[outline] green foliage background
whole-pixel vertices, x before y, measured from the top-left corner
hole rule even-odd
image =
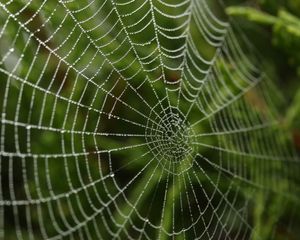
[[[265,0],[258,0],[256,1],[232,1],[233,6],[231,6],[226,10],[228,14],[241,21],[246,20],[249,24],[249,30],[260,48],[261,53],[267,60],[267,64],[268,74],[270,74],[282,92],[287,102],[287,107],[282,109],[283,117],[283,123],[287,129],[292,132],[294,144],[299,152],[300,148],[300,79],[300,12],[300,0],[283,0],[279,1]],[[280,202],[270,206],[270,202],[258,196],[256,213],[258,217],[256,224],[263,239],[270,239],[272,224],[276,223],[279,212],[282,211]],[[298,239],[299,233],[290,235],[285,233],[278,233],[279,229],[275,235],[275,239]],[[295,226],[300,226],[299,214]],[[269,211],[269,217],[267,220],[263,215]],[[293,211],[298,212],[299,206]],[[272,220],[272,214],[274,214],[274,219]]]

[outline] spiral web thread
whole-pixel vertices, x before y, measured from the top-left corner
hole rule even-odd
[[[0,24],[1,128],[0,155],[1,159],[0,210],[0,237],[6,239],[246,239],[261,239],[260,232],[254,222],[253,206],[258,196],[267,198],[277,196],[283,202],[289,201],[295,203],[298,190],[299,160],[280,121],[281,98],[274,86],[257,64],[260,60],[253,56],[253,50],[238,28],[222,13],[224,7],[221,2],[200,0],[154,0],[22,1],[9,0],[0,3]]]

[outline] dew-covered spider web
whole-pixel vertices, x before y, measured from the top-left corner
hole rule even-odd
[[[0,238],[8,239],[270,239],[277,236],[279,231],[292,235],[294,221],[292,215],[299,205],[299,159],[291,143],[288,130],[283,127],[284,100],[264,70],[261,58],[240,26],[225,14],[225,5],[220,1],[212,0],[43,0],[0,0],[0,94],[1,118],[0,139]]]

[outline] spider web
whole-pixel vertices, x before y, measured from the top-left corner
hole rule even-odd
[[[155,0],[21,1],[0,2],[0,24],[1,128],[0,153],[1,164],[0,205],[0,236],[6,239],[234,239],[264,239],[256,221],[259,203],[275,199],[282,210],[287,202],[296,204],[298,190],[299,160],[281,121],[282,98],[260,66],[261,61],[237,25],[224,14],[224,5],[219,1],[191,0]]]

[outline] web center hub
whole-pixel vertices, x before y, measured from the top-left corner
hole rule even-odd
[[[192,165],[196,152],[193,143],[194,134],[185,116],[181,111],[174,107],[172,107],[159,112],[157,112],[155,108],[152,110],[148,119],[145,134],[148,147],[152,154],[164,169],[174,174],[179,174],[189,169]]]

